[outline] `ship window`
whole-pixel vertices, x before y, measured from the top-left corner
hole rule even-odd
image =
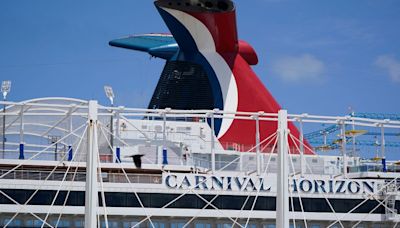
[[[19,219],[13,219],[11,223],[7,224],[12,227],[14,226],[18,227],[22,226],[22,221]],[[5,225],[11,220],[9,219],[5,219],[4,224]]]
[[[119,226],[118,222],[116,221],[108,221],[108,225],[107,227],[105,221],[101,221],[101,223],[100,227],[103,228],[107,228],[105,227],[112,228],[118,228]]]
[[[312,227],[310,228],[321,228],[321,226],[319,225],[314,224],[310,226]]]
[[[84,227],[84,223],[83,220],[76,220],[74,223],[75,227],[78,228],[83,228]]]
[[[124,221],[126,222],[123,222],[123,228],[129,228],[134,227],[134,226],[139,228],[142,227],[144,227],[142,226],[146,223],[144,222],[139,225],[136,225],[139,223],[135,221],[133,223],[132,221],[128,222]]]
[[[247,196],[220,195],[212,202],[216,207],[222,210],[250,210],[256,197],[250,197],[245,204]],[[133,207],[140,208],[140,205],[134,193],[112,192],[105,192],[106,203],[108,207]],[[180,196],[179,194],[173,194],[139,193],[139,197],[145,207],[155,208],[159,208],[163,207],[170,202]],[[196,195],[191,194],[187,194],[168,206],[168,208],[201,209],[206,207],[206,203]],[[325,198],[302,198],[303,206],[305,212],[331,212],[330,207]],[[362,199],[329,199],[330,204],[337,213],[347,213],[363,201]],[[371,200],[367,200],[351,213],[368,213],[381,214],[385,213],[384,207],[380,205],[377,201]],[[262,211],[274,211],[276,207],[276,197],[259,196],[253,210]],[[35,197],[35,201],[28,202],[28,205],[50,205],[55,195],[56,191],[44,190],[39,190]],[[85,192],[71,191],[65,206],[84,206],[85,200]],[[14,199],[18,196],[30,196],[33,190],[0,189]],[[56,198],[55,205],[63,205],[67,192],[62,190],[59,194],[60,198]],[[298,198],[293,198],[294,211],[301,211],[300,203]],[[0,204],[15,204],[4,199],[6,197],[0,194]],[[216,195],[200,195],[208,201],[211,201]],[[400,210],[400,202],[396,201],[395,208]],[[103,201],[98,200],[101,207]],[[292,208],[292,202],[288,207]],[[209,205],[206,209],[212,209]]]
[[[164,222],[156,221],[152,221],[154,228],[165,228],[165,223]]]
[[[172,222],[171,224],[171,228],[183,228],[186,223],[184,222]]]
[[[25,225],[29,227],[41,227],[42,223],[40,220],[29,220],[25,222]]]
[[[66,220],[60,219],[58,223],[59,224],[57,224],[57,220],[53,220],[52,223],[52,224],[56,225],[56,223],[58,228],[59,227],[70,227],[71,225],[70,221]]]
[[[211,228],[211,224],[205,223],[196,223],[195,226],[195,228]]]
[[[274,224],[268,224],[263,226],[265,227],[263,228],[276,228],[276,225]]]
[[[318,163],[318,159],[312,159],[312,163]]]
[[[291,223],[289,227],[292,228],[302,228],[302,226],[301,225],[297,225],[295,226],[292,224]]]
[[[198,208],[197,203],[197,197],[192,195],[186,195],[182,197],[169,206],[169,208]]]
[[[217,224],[217,228],[231,228],[232,226],[233,225],[228,223],[224,223],[222,224]]]
[[[248,224],[246,228],[256,228],[258,227],[254,224]],[[245,227],[245,224],[240,224],[244,227]]]

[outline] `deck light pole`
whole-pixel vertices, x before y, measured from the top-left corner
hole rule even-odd
[[[114,98],[115,96],[113,90],[111,86],[104,86],[104,90],[107,97],[110,101],[111,105],[111,107],[114,107]],[[113,118],[114,114],[113,110],[111,110],[110,127],[110,136],[111,154],[115,153],[113,151],[114,144],[113,135]]]
[[[5,156],[5,145],[6,137],[5,133],[6,127],[5,128],[6,120],[6,115],[5,117],[6,109],[6,105],[4,102],[3,107],[3,120],[2,143],[2,157],[4,160]],[[2,82],[1,91],[3,95],[3,100],[5,103],[8,93],[10,92],[11,88],[11,81],[7,80]]]

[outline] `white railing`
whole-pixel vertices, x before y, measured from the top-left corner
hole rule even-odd
[[[104,134],[99,134],[99,147],[102,162],[116,162],[116,149],[120,148],[125,152],[134,151],[139,152],[140,148],[152,146],[157,149],[165,146],[169,147],[168,155],[175,164],[187,164],[182,159],[183,153],[192,153],[194,165],[201,166],[208,168],[212,167],[211,157],[204,161],[194,155],[198,153],[235,154],[239,156],[240,152],[256,152],[257,144],[245,145],[234,142],[225,142],[221,143],[213,139],[212,131],[206,121],[212,118],[217,119],[231,118],[248,121],[277,122],[277,113],[249,112],[226,112],[218,110],[179,110],[163,109],[159,110],[118,107],[106,107],[99,105],[97,115],[103,129]],[[64,98],[45,98],[19,102],[8,102],[0,101],[7,106],[4,113],[0,113],[6,117],[5,130],[4,150],[0,149],[0,158],[11,159],[54,160],[70,160],[74,153],[74,161],[85,161],[86,157],[85,147],[77,150],[77,143],[82,139],[85,145],[86,135],[82,136],[88,115],[88,101]],[[325,124],[335,124],[379,132],[383,127],[387,131],[400,132],[400,121],[366,119],[347,116],[324,116],[304,114],[289,114],[287,119],[305,130],[313,131],[317,126]],[[149,164],[159,162],[158,151],[153,151],[142,162]],[[343,155],[343,144],[337,141],[336,147],[331,150],[333,154]],[[383,139],[376,140],[379,148],[379,157],[385,157],[384,152],[388,150],[380,143]],[[200,130],[196,132],[192,129],[186,132],[184,127],[178,126],[198,126]],[[271,152],[269,148],[263,148],[261,144],[259,151],[267,153]],[[113,118],[113,133],[109,132],[111,115]],[[235,167],[244,167],[253,166],[252,164],[236,164]],[[397,171],[396,166],[392,165],[387,167],[389,171]],[[216,161],[220,166],[231,161]],[[300,148],[292,147],[292,152],[299,152]],[[348,151],[356,150],[349,145]],[[112,144],[113,150],[109,149],[108,143]],[[123,154],[121,160],[128,161]],[[330,137],[338,137],[336,132]],[[375,156],[370,153],[364,156]],[[357,136],[357,140],[364,136]],[[399,146],[396,150],[400,150]]]

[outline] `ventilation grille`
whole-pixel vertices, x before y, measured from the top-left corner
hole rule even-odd
[[[211,87],[207,75],[200,65],[185,62],[171,61],[166,64],[149,105],[149,109],[161,109],[168,108],[186,110],[192,110],[205,109],[210,110],[214,108],[214,105]]]

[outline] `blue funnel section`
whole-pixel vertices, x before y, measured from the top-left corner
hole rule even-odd
[[[156,57],[161,58],[166,60],[166,64],[161,75],[158,83],[148,107],[150,109],[162,109],[169,108],[183,110],[203,110],[224,109],[224,102],[221,88],[216,73],[211,65],[199,50],[194,39],[186,27],[166,11],[156,5],[161,16],[173,35],[165,34],[148,34],[131,36],[113,40],[108,43],[112,46],[144,52]],[[221,127],[222,119],[216,119],[214,129],[217,136]]]
[[[153,56],[169,60],[180,50],[173,36],[165,34],[146,34],[144,35],[137,35],[113,40],[109,42],[110,45],[116,47],[139,51],[146,52]]]

